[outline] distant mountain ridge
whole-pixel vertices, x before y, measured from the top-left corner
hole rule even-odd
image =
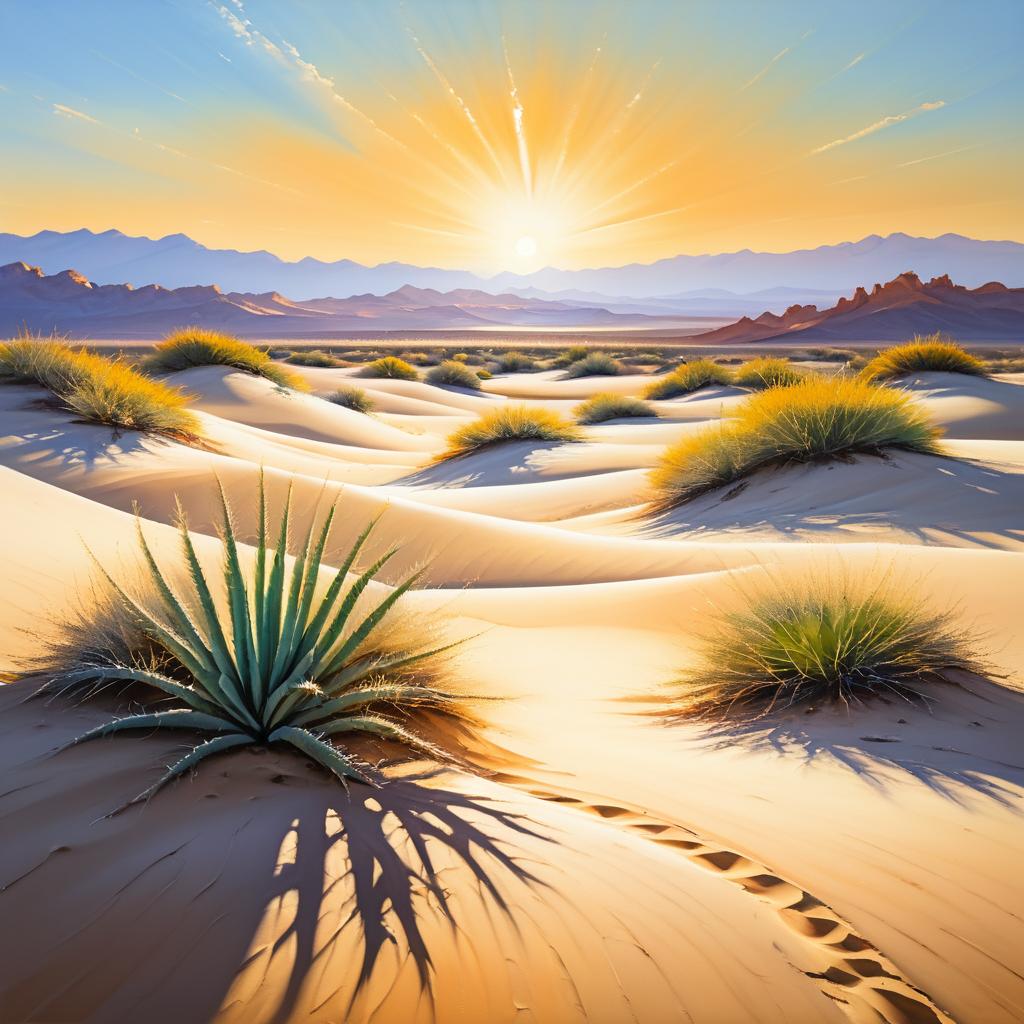
[[[170,288],[217,283],[227,292],[256,293],[280,292],[300,301],[325,294],[344,298],[369,293],[384,295],[408,285],[445,292],[466,288],[495,293],[538,289],[548,293],[572,291],[632,299],[672,296],[686,291],[717,289],[740,294],[784,287],[846,294],[864,281],[890,280],[908,268],[926,279],[946,273],[972,288],[992,279],[1024,287],[1024,244],[1010,241],[979,241],[950,233],[929,240],[899,233],[786,253],[740,252],[692,256],[681,255],[646,264],[575,270],[545,268],[529,275],[503,273],[487,278],[462,270],[413,266],[395,261],[370,267],[345,259],[329,262],[308,257],[291,263],[265,251],[213,250],[180,233],[156,239],[127,236],[114,229],[98,233],[83,229],[65,233],[45,230],[28,237],[0,233],[0,264],[22,261],[53,274],[72,266],[98,285],[126,282],[140,288],[155,280]]]
[[[901,341],[917,334],[943,333],[965,341],[1024,341],[1024,288],[1009,288],[994,280],[972,290],[954,283],[948,275],[940,275],[924,283],[914,272],[903,272],[884,284],[876,283],[870,292],[859,286],[850,298],[843,297],[832,307],[821,311],[814,305],[793,305],[781,315],[766,312],[755,318],[745,317],[731,325],[694,337],[701,344],[783,341],[801,344],[806,342]]]
[[[65,270],[47,277],[40,268],[18,261],[0,267],[0,338],[24,330],[46,334],[56,331],[78,337],[139,339],[156,338],[177,327],[196,324],[254,338],[325,337],[369,331],[461,330],[526,327],[606,326],[632,328],[639,326],[672,326],[677,320],[619,315],[591,304],[555,301],[464,289],[443,292],[406,285],[384,296],[367,294],[346,298],[322,298],[294,301],[275,291],[260,293],[224,292],[218,285],[195,285],[172,289],[152,284],[137,288],[129,284],[96,284],[77,271]]]

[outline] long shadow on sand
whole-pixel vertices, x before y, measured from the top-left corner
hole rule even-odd
[[[925,543],[933,543],[945,536],[968,545],[1004,549],[1024,541],[1024,528],[1009,529],[1013,509],[1024,506],[1024,475],[1006,472],[978,462],[922,455],[914,456],[912,467],[901,462],[906,456],[898,453],[891,457],[859,456],[855,459],[764,469],[731,487],[727,486],[645,520],[641,528],[642,534],[655,538],[686,536],[691,539],[725,531],[732,534],[776,532],[785,540],[796,534],[828,533],[834,536],[869,528],[898,530]],[[861,470],[892,472],[892,485],[879,489],[876,476],[871,486],[857,487]],[[971,529],[966,531],[949,507],[965,500],[972,501]]]
[[[283,1023],[323,1007],[332,1019],[347,1020],[357,999],[375,977],[374,1001],[412,965],[422,998],[431,1003],[434,966],[429,936],[459,931],[455,898],[481,900],[488,916],[511,916],[505,895],[509,883],[543,885],[520,861],[519,842],[554,842],[497,802],[501,798],[472,793],[489,787],[462,775],[435,772],[394,776],[379,789],[354,784],[347,792],[297,757],[275,749],[213,759],[191,780],[176,782],[145,805],[104,817],[181,748],[163,737],[116,737],[53,754],[55,744],[96,716],[94,709],[46,709],[38,700],[16,704],[4,693],[4,727],[0,742],[0,820],[5,836],[19,836],[0,856],[0,960],[5,966],[0,991],[3,1020],[95,1020],[205,1021],[231,1005],[248,1018]],[[450,891],[446,876],[455,866],[464,883]]]
[[[745,747],[754,750],[769,751],[786,758],[800,757],[806,764],[827,759],[852,772],[872,786],[884,791],[894,771],[911,775],[935,793],[960,805],[970,793],[984,797],[1010,809],[1019,809],[1019,791],[1024,784],[1024,759],[1020,755],[1017,729],[1024,714],[1024,695],[993,682],[978,680],[963,687],[947,684],[935,694],[934,704],[889,701],[851,708],[846,713],[834,708],[811,712],[790,711],[752,720],[727,722],[707,728],[706,736],[719,748]]]
[[[478,486],[495,486],[528,482],[537,469],[530,462],[536,456],[563,446],[561,442],[520,441],[496,444],[468,454],[446,459],[395,480],[390,486],[416,488],[458,488]]]

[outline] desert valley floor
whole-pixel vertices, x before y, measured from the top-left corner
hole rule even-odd
[[[479,772],[405,764],[388,787],[344,789],[294,755],[254,749],[211,760],[146,804],[106,818],[176,755],[180,736],[113,737],[53,754],[66,739],[109,716],[115,706],[32,699],[21,681],[0,691],[0,1016],[4,1021],[445,1022],[946,1022],[1006,1024],[1024,1019],[1024,694],[1024,514],[1024,376],[919,375],[904,381],[946,431],[946,456],[899,454],[762,472],[733,492],[702,497],[658,518],[643,515],[648,471],[668,443],[720,417],[744,397],[729,387],[658,403],[660,417],[586,427],[584,444],[513,443],[438,464],[448,433],[480,412],[512,399],[566,413],[594,391],[640,392],[645,377],[564,380],[559,371],[493,377],[479,394],[399,380],[360,380],[377,404],[369,416],[321,400],[355,371],[303,368],[313,394],[297,394],[225,367],[202,367],[171,378],[191,392],[211,445],[201,449],[78,423],[24,387],[0,388],[0,669],[13,673],[63,612],[89,588],[90,548],[103,563],[133,565],[136,502],[157,555],[174,550],[174,497],[187,508],[200,552],[216,558],[214,476],[220,477],[251,536],[260,466],[275,502],[293,481],[297,528],[340,490],[340,519],[326,561],[334,566],[367,520],[386,506],[380,539],[403,544],[381,585],[425,564],[429,583],[407,605],[445,637],[469,637],[454,663],[462,687],[483,697],[473,740]],[[652,712],[692,654],[692,639],[745,582],[769,575],[889,572],[920,587],[982,638],[1000,678],[946,689],[931,708],[894,702],[776,715],[741,730],[669,722]]]

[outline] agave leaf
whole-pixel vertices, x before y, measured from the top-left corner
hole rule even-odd
[[[142,525],[141,517],[137,513],[136,524],[138,541],[149,569],[151,578],[174,624],[198,662],[202,663],[207,670],[213,669],[206,646],[188,612],[170,586],[149,547]]]
[[[256,663],[248,594],[239,558],[231,512],[222,483],[218,479],[218,488],[222,507],[223,537],[225,549],[225,579],[229,601],[237,679],[243,683],[242,691],[243,699],[255,690],[253,685]]]
[[[323,629],[334,606],[341,588],[353,566],[363,546],[383,514],[382,512],[368,523],[354,543],[344,561],[335,574],[327,590],[313,619],[307,622],[303,637],[297,648],[296,653],[299,658],[317,646]]]
[[[347,785],[347,780],[352,779],[375,787],[379,785],[376,781],[366,774],[351,760],[334,747],[320,739],[307,730],[283,725],[272,732],[268,738],[269,742],[287,742],[328,769]]]
[[[284,589],[285,569],[292,497],[292,483],[289,484],[281,519],[277,545],[275,551],[267,590],[265,619],[262,632],[263,666],[262,684],[265,692],[269,691],[271,680],[271,670],[275,660],[281,632],[281,611]]]
[[[189,729],[218,732],[234,731],[238,728],[235,723],[223,718],[188,709],[171,709],[166,711],[138,714],[115,719],[87,731],[66,745],[73,746],[93,739],[125,730],[171,728]]]
[[[391,608],[413,585],[424,574],[420,571],[415,573],[393,589],[392,593],[379,604],[348,637],[319,674],[326,678],[330,678],[344,666],[346,660],[355,652],[370,633],[380,623]],[[329,653],[329,647],[324,653]]]
[[[315,518],[315,512],[311,516],[304,539],[293,562],[283,620],[281,625],[279,642],[276,654],[270,674],[271,686],[280,685],[281,676],[285,673],[290,673],[295,654],[293,643],[298,626],[299,603],[305,576],[305,568],[310,545]]]
[[[400,685],[378,684],[346,692],[341,696],[299,713],[290,718],[292,723],[299,726],[305,726],[379,701],[413,705],[442,705],[464,699],[461,695],[413,685]]]
[[[454,760],[451,754],[396,722],[385,718],[373,715],[360,715],[340,718],[317,728],[322,736],[329,736],[344,732],[366,732],[399,742],[428,754],[437,760],[450,762]]]
[[[254,637],[256,648],[257,663],[262,664],[267,655],[264,646],[264,631],[266,588],[267,525],[267,510],[264,469],[261,465],[259,472],[258,497],[258,531],[255,567],[254,592]],[[257,704],[262,701],[262,692],[258,696]],[[260,679],[261,687],[264,682],[261,675]]]
[[[211,714],[218,714],[220,710],[216,704],[207,699],[194,688],[178,682],[160,673],[150,670],[136,669],[125,666],[87,666],[64,674],[63,678],[73,685],[77,681],[94,680],[104,682],[120,680],[144,683],[182,700],[194,710]]]
[[[321,683],[327,693],[336,694],[372,675],[380,675],[430,658],[441,654],[465,643],[470,638],[464,638],[440,647],[410,653],[404,652],[388,656],[367,656],[341,668],[335,675],[328,677]]]
[[[329,624],[321,630],[314,649],[315,653],[313,674],[321,678],[329,678],[337,669],[330,669],[325,661],[342,634],[353,609],[364,590],[383,566],[398,552],[394,548],[387,552],[364,572],[349,589]]]
[[[215,737],[193,748],[190,752],[168,768],[164,775],[156,782],[119,809],[122,810],[133,804],[147,800],[166,784],[189,769],[207,756],[232,748],[253,743],[253,739],[249,736],[238,733],[232,733]]]
[[[239,685],[236,680],[225,675],[220,675],[219,684],[225,698],[225,711],[232,712],[243,722],[257,734],[261,732],[261,725],[248,708],[241,694]]]
[[[225,675],[235,674],[235,666],[224,635],[210,589],[198,559],[189,533],[187,519],[179,502],[177,508],[179,531],[183,551],[203,617],[210,653],[218,669]]]

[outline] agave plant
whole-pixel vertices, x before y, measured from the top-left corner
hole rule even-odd
[[[361,619],[355,614],[359,599],[373,578],[398,551],[392,547],[348,585],[347,580],[378,519],[366,526],[318,599],[320,566],[337,508],[332,504],[314,540],[314,517],[290,568],[287,563],[291,489],[282,513],[276,545],[269,547],[266,495],[262,477],[259,488],[259,531],[252,579],[248,579],[240,558],[231,509],[221,486],[223,585],[227,616],[220,611],[194,548],[183,511],[177,510],[181,546],[188,573],[188,598],[180,597],[150,550],[139,521],[138,538],[153,594],[153,610],[131,595],[100,565],[116,612],[145,639],[147,651],[94,657],[50,678],[59,690],[92,683],[90,692],[119,681],[145,684],[172,699],[176,706],[118,718],[84,733],[73,744],[127,730],[184,729],[216,734],[169,767],[163,776],[135,800],[145,799],[208,756],[243,745],[289,744],[330,771],[342,782],[378,783],[350,753],[333,745],[332,736],[361,733],[392,740],[440,759],[452,758],[394,716],[427,707],[451,715],[462,715],[463,697],[434,688],[421,671],[424,663],[454,646],[389,649],[379,636],[383,620],[422,573],[407,577]]]

